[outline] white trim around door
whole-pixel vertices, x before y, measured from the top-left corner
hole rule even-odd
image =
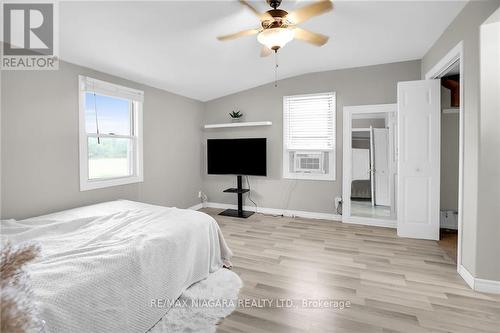
[[[460,103],[459,108],[459,169],[458,202],[458,229],[457,252],[457,271],[460,272],[461,268],[462,249],[463,217],[463,194],[464,172],[464,73],[464,54],[463,41],[461,41],[452,49],[435,65],[425,74],[425,79],[434,79],[439,78],[445,74],[452,65],[459,61],[459,69],[460,73],[459,82],[460,89],[459,96]]]
[[[377,113],[397,114],[397,104],[379,104],[377,105],[344,106],[343,111],[343,169],[342,192],[342,223],[348,223],[359,224],[376,226],[394,228],[396,227],[396,220],[392,219],[386,219],[373,217],[361,217],[351,216],[351,190],[352,156],[352,123],[353,115],[357,115]],[[355,130],[371,130],[369,129],[358,129]],[[391,202],[391,207],[394,205]]]

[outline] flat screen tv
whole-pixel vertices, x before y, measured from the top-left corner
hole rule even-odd
[[[266,159],[266,138],[246,138],[242,139],[207,139],[207,168],[208,174],[223,174],[240,175],[263,176],[267,176]]]

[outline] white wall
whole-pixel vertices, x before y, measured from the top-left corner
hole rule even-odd
[[[476,270],[480,278],[500,281],[500,262],[499,258],[500,250],[500,137],[499,133],[500,125],[500,9],[498,9],[481,28],[481,66],[480,75],[481,99],[479,168],[478,203],[478,227],[477,234],[478,242]]]
[[[2,99],[2,72],[0,69],[0,219],[2,216],[2,208],[3,204],[2,199],[2,185],[3,187],[2,178],[2,158],[3,160],[2,153],[2,104],[3,106]]]
[[[201,175],[199,169],[201,162],[201,128],[203,104],[197,101],[68,63],[62,62],[58,71],[4,71],[1,78],[2,108],[1,138],[2,218],[23,218],[89,204],[122,198],[169,206],[187,207],[198,203],[197,192],[201,187]],[[79,192],[78,105],[78,76],[81,74],[142,90],[145,94],[144,108],[144,182],[140,183],[89,191]]]
[[[205,130],[204,138],[268,137],[268,177],[251,177],[252,197],[260,207],[328,213],[334,213],[334,197],[342,195],[342,114],[344,105],[380,104],[395,103],[397,95],[397,81],[417,80],[420,76],[420,61],[415,61],[396,63],[307,74],[279,81],[278,87],[269,84],[206,102],[205,123],[229,122],[228,113],[235,108],[241,109],[246,116],[246,121],[261,121],[268,120],[274,122],[271,127]],[[283,96],[289,95],[326,92],[335,90],[337,99],[336,168],[336,181],[296,180],[282,179],[282,115],[283,109],[282,102]],[[204,189],[210,201],[231,204],[236,203],[236,196],[221,192],[226,188],[235,186],[236,177],[224,176],[206,175],[206,166],[203,166],[204,180]]]

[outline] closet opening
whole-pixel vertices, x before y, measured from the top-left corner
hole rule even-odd
[[[456,60],[440,77],[441,83],[441,154],[440,169],[441,173],[440,182],[440,237],[439,244],[454,261],[457,262],[458,234],[459,179],[460,151],[460,103],[463,103],[460,99],[460,60]]]

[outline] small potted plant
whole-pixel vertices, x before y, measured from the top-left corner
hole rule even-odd
[[[232,122],[240,122],[242,120],[243,114],[240,110],[236,110],[235,112],[234,110],[230,113],[229,113]]]

